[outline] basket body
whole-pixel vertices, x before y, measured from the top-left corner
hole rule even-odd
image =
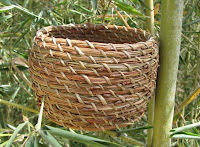
[[[149,34],[142,30],[109,25],[108,26],[102,25],[83,24],[77,25],[53,26],[44,28],[38,31],[34,40],[34,44],[29,57],[29,63],[33,89],[35,92],[39,108],[43,97],[45,97],[44,114],[47,118],[56,123],[63,126],[81,130],[96,131],[114,129],[129,125],[140,119],[143,115],[147,106],[148,101],[151,96],[154,89],[157,74],[158,62],[158,48],[157,43]]]

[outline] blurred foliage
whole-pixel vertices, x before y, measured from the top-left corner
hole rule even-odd
[[[43,27],[51,25],[61,25],[71,23],[77,24],[84,23],[100,23],[120,25],[124,26],[123,22],[109,3],[113,1],[105,0],[16,0],[0,0],[0,119],[0,145],[15,146],[47,146],[50,144],[53,146],[69,146],[73,147],[98,146],[143,146],[146,141],[147,133],[146,129],[151,129],[151,127],[140,127],[148,125],[146,116],[139,122],[133,125],[116,131],[100,132],[91,132],[75,131],[69,128],[67,129],[57,125],[43,118],[42,127],[38,131],[35,126],[38,120],[38,114],[28,111],[31,109],[37,109],[35,104],[34,95],[29,86],[22,80],[18,74],[12,67],[11,61],[15,59],[17,67],[29,78],[28,67],[17,58],[19,57],[27,59],[32,45],[32,41],[37,30]],[[200,117],[200,101],[196,97],[189,105],[185,105],[180,112],[178,106],[189,97],[192,92],[199,87],[200,77],[199,73],[200,47],[200,0],[185,0],[184,16],[183,21],[182,40],[176,98],[175,110],[181,113],[174,123],[174,127],[186,125],[193,123],[198,122]],[[114,4],[117,6],[120,13],[131,27],[146,29],[146,21],[145,10],[149,9],[144,0],[114,0]],[[190,135],[189,137],[195,139],[195,135],[199,137],[199,131],[196,125],[183,131],[182,129],[182,136],[176,136],[172,132],[172,138],[179,138],[173,140],[173,146],[200,146],[199,141],[195,140],[179,139],[187,136],[184,135]],[[162,6],[161,0],[154,0],[155,10],[155,31],[159,37],[161,12]],[[68,137],[66,133],[72,133]],[[58,135],[62,130],[64,133]],[[86,135],[76,137],[76,135]],[[17,106],[22,104],[23,107]]]

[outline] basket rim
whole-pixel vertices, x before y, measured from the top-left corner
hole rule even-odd
[[[108,44],[112,46],[113,45],[120,45],[124,47],[128,46],[126,45],[133,47],[131,48],[135,48],[135,45],[139,45],[144,44],[145,46],[149,46],[147,44],[152,42],[156,42],[155,37],[153,37],[150,33],[150,32],[140,29],[135,28],[131,28],[123,26],[112,25],[96,24],[85,23],[83,24],[69,24],[54,26],[50,26],[44,27],[40,29],[36,32],[36,36],[34,37],[34,41],[36,41],[36,39],[47,42],[56,44],[57,43],[61,43],[66,42],[70,45],[73,44],[77,44],[77,42],[81,44],[86,44],[90,46],[92,48],[94,48],[94,46],[102,45],[106,45]],[[144,36],[146,41],[137,41],[133,43],[107,43],[95,41],[82,40],[74,39],[70,39],[63,37],[49,37],[48,34],[49,32],[56,31],[65,30],[65,31],[74,29],[77,30],[77,28],[84,29],[80,31],[91,29],[92,31],[96,31],[102,29],[107,30],[111,30],[123,32],[130,32],[131,35],[138,34],[139,38],[142,34]]]

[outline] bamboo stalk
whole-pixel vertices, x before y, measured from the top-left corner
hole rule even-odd
[[[147,9],[146,12],[146,16],[150,16],[147,19],[146,23],[147,29],[153,36],[155,35],[154,30],[154,5],[153,0],[147,0],[145,1],[147,5],[150,9]],[[153,126],[154,120],[154,116],[155,100],[155,96],[154,94],[149,102],[148,111],[148,125]],[[148,147],[151,147],[152,146],[153,134],[153,129],[149,129],[148,132],[147,143]]]
[[[167,147],[171,146],[171,143],[169,131],[171,130],[174,110],[175,98],[176,86],[178,69],[181,38],[182,21],[183,11],[183,0],[166,0],[162,2],[161,24],[160,41],[160,67],[158,75],[158,80],[157,85],[155,105],[155,116],[154,121],[153,147]]]
[[[146,16],[148,16],[147,19],[146,23],[147,29],[154,37],[154,4],[153,0],[147,0],[145,1],[147,5],[150,9],[147,9],[146,12]]]

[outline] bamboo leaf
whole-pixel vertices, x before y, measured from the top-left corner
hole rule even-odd
[[[19,91],[21,87],[17,87],[16,91],[15,91],[11,97],[11,99],[15,99],[15,98]]]
[[[126,3],[121,1],[122,0],[114,0],[114,4],[118,6],[119,8],[128,13],[134,14],[139,16],[143,16],[144,18],[144,15],[142,13],[135,9],[130,5]]]
[[[30,137],[27,141],[25,145],[25,147],[34,147],[34,138],[35,137],[31,136]]]
[[[181,58],[179,58],[181,63],[187,68],[188,68],[188,66],[184,60],[182,56],[183,55],[178,56]]]
[[[196,6],[198,6],[198,4],[200,1],[200,0],[197,0],[196,3],[195,3],[190,11],[186,16],[183,21],[183,24],[185,24],[187,20],[192,14]]]
[[[28,122],[24,122],[24,123],[18,125],[18,126],[15,130],[10,138],[5,146],[5,147],[9,147],[13,144],[12,143],[16,137],[17,135],[23,128]]]
[[[200,22],[200,18],[197,19],[193,21],[183,25],[184,27],[187,26],[192,25],[196,23]]]
[[[142,126],[144,127],[140,127],[131,129],[122,130],[118,131],[119,133],[130,132],[134,131],[139,130],[152,129],[154,127],[152,126]]]
[[[11,136],[13,135],[11,134],[0,134],[0,137]]]
[[[91,0],[92,6],[94,10],[97,10],[97,0]]]
[[[12,38],[13,37],[20,31],[20,30],[24,28],[25,24],[31,19],[29,19],[25,20],[22,24],[23,25],[19,25],[21,26],[17,29],[16,30],[5,43],[6,45]]]
[[[39,146],[38,143],[37,137],[35,135],[34,143],[34,147],[38,147]]]
[[[79,5],[75,4],[74,5],[75,7],[81,10],[83,10],[81,11],[87,14],[91,14],[92,16],[93,12]]]
[[[151,10],[149,6],[145,3],[146,2],[142,0],[138,0],[139,3],[147,9]],[[132,0],[132,1],[133,1],[134,0]]]
[[[114,146],[119,146],[121,145],[104,140],[103,140],[96,138],[84,135],[78,134],[73,133],[71,132],[56,128],[49,126],[46,125],[45,127],[48,131],[50,133],[54,135],[63,137],[68,139],[71,140],[79,142],[86,144],[91,145],[94,147],[99,147]]]
[[[51,21],[52,19],[52,24],[56,26],[58,25],[58,24],[51,9],[50,8],[47,12],[49,13],[50,17]]]
[[[12,9],[16,6],[12,5],[11,6],[7,6],[0,8],[0,13],[1,13]]]
[[[181,132],[185,130],[191,129],[195,127],[199,127],[200,126],[200,122],[192,124],[191,124],[181,127],[170,130],[171,133],[169,134],[171,135]]]
[[[0,13],[3,12],[4,12],[11,9],[15,8],[25,14],[33,18],[37,18],[40,17],[36,15],[32,12],[25,8],[21,6],[15,2],[8,0],[0,0],[1,3],[5,5],[8,5],[0,9]]]
[[[43,96],[42,105],[41,103],[40,111],[37,124],[36,125],[36,129],[38,132],[41,128],[42,118],[43,110],[44,106],[45,96]]]
[[[176,134],[172,136],[172,138],[181,139],[195,139],[200,140],[200,136],[196,136],[183,134]]]
[[[74,10],[70,10],[70,12],[81,15],[86,15],[78,11]]]
[[[40,130],[39,133],[51,146],[56,147],[62,147],[58,142],[48,131],[44,130]]]
[[[0,16],[0,21],[4,21],[12,17],[12,14],[8,15],[5,16],[1,17]]]
[[[25,14],[34,18],[37,18],[40,17],[36,15],[32,12],[27,9],[20,6],[16,6],[15,8]]]
[[[192,132],[200,136],[200,134],[197,128],[195,126],[193,129],[192,127]],[[200,140],[196,140],[197,143],[200,147]]]
[[[0,0],[1,3],[5,5],[16,5],[17,3],[10,0]]]

